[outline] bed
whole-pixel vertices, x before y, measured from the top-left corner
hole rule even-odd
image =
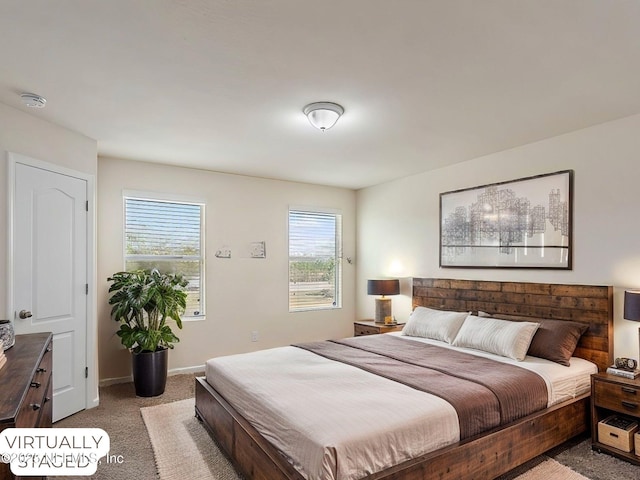
[[[280,433],[266,432],[260,422],[262,412],[246,406],[252,402],[238,400],[233,382],[207,381],[205,377],[196,378],[196,414],[245,478],[258,479],[350,478],[385,479],[474,478],[493,478],[587,430],[589,426],[587,382],[591,371],[582,372],[582,389],[570,392],[545,390],[549,397],[546,405],[529,412],[516,414],[501,424],[482,427],[482,433],[469,429],[451,433],[451,415],[447,416],[449,402],[423,392],[412,392],[400,381],[394,389],[398,390],[403,408],[388,408],[394,400],[379,383],[397,381],[376,377],[366,370],[368,365],[386,364],[391,360],[377,361],[378,349],[389,348],[392,352],[397,343],[415,340],[395,338],[389,333],[363,348],[356,338],[332,342],[329,353],[294,347],[281,349],[288,355],[295,355],[286,362],[297,366],[300,380],[309,367],[306,362],[313,362],[319,373],[337,368],[339,373],[319,377],[319,384],[341,383],[357,369],[365,399],[352,398],[348,392],[341,400],[346,412],[334,406],[322,412],[322,395],[311,396],[300,382],[306,404],[317,412],[326,427],[319,438],[329,435],[340,424],[348,425],[351,415],[346,409],[349,402],[362,405],[347,431],[355,431],[362,422],[357,415],[370,415],[383,420],[375,424],[387,429],[385,410],[395,412],[396,419],[408,433],[405,442],[409,447],[423,438],[431,438],[428,428],[445,431],[443,439],[436,438],[426,452],[419,451],[407,457],[396,431],[381,431],[381,438],[398,440],[383,443],[394,448],[380,448],[380,439],[363,447],[364,455],[383,462],[359,473],[350,471],[343,459],[337,461],[341,470],[354,477],[333,477],[337,468],[325,478],[314,470],[310,472],[286,448],[302,444],[304,438],[288,437],[281,433],[306,428],[293,428],[288,424],[286,402],[273,408],[283,418]],[[505,282],[492,282],[438,279],[414,279],[413,284],[413,306],[448,311],[483,313],[495,318],[523,321],[543,318],[546,322],[558,320],[582,323],[589,326],[573,355],[594,363],[600,371],[611,363],[612,287]],[[422,404],[427,397],[435,404],[439,424],[415,422],[410,416],[413,404]],[[336,348],[353,347],[355,341],[359,357],[365,355],[362,366],[341,363],[338,368],[330,358]],[[257,379],[255,396],[266,400],[252,403],[260,406],[275,395],[267,382],[261,386]],[[258,352],[253,360],[272,370],[279,360],[270,358],[274,352]],[[353,458],[356,465],[360,462],[355,444],[348,443],[345,458]],[[326,453],[314,459],[316,463],[328,460]],[[224,369],[225,360],[217,362],[218,368]],[[312,348],[326,349],[324,342]],[[376,374],[386,378],[386,370]],[[209,371],[210,379],[219,372]]]

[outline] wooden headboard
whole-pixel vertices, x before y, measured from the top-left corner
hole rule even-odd
[[[574,355],[588,360],[598,365],[599,370],[603,371],[613,363],[613,287],[604,286],[529,283],[423,278],[413,278],[413,308],[420,306],[443,310],[476,312],[482,311],[498,318],[514,320],[526,320],[532,318],[567,320],[588,324],[589,328],[580,340]]]

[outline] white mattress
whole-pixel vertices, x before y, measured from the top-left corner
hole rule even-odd
[[[216,358],[206,361],[205,374],[208,382],[269,441],[286,455],[294,466],[309,480],[354,480],[458,441],[460,435],[457,415],[454,408],[443,399],[342,363],[336,362],[295,347],[282,347],[250,353]],[[549,406],[589,391],[591,373],[597,372],[597,367],[589,361],[573,358],[570,368],[530,356],[521,362],[482,352],[449,346],[441,342],[402,336],[407,341],[421,341],[475,354],[522,367],[538,373],[547,383]]]

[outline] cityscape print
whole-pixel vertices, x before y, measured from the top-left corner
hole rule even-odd
[[[571,170],[508,182],[441,194],[441,229],[440,262],[442,267],[469,267],[570,268],[571,207],[570,202]]]

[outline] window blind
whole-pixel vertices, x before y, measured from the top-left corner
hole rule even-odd
[[[187,293],[187,308],[185,316],[204,315],[203,300],[203,277],[202,232],[203,205],[199,204],[173,202],[153,199],[125,198],[125,268],[128,270],[156,268],[163,273],[180,273],[188,280]]]
[[[312,211],[295,210],[291,209],[289,213],[289,311],[295,311],[341,307],[341,244],[342,218],[341,214]]]

